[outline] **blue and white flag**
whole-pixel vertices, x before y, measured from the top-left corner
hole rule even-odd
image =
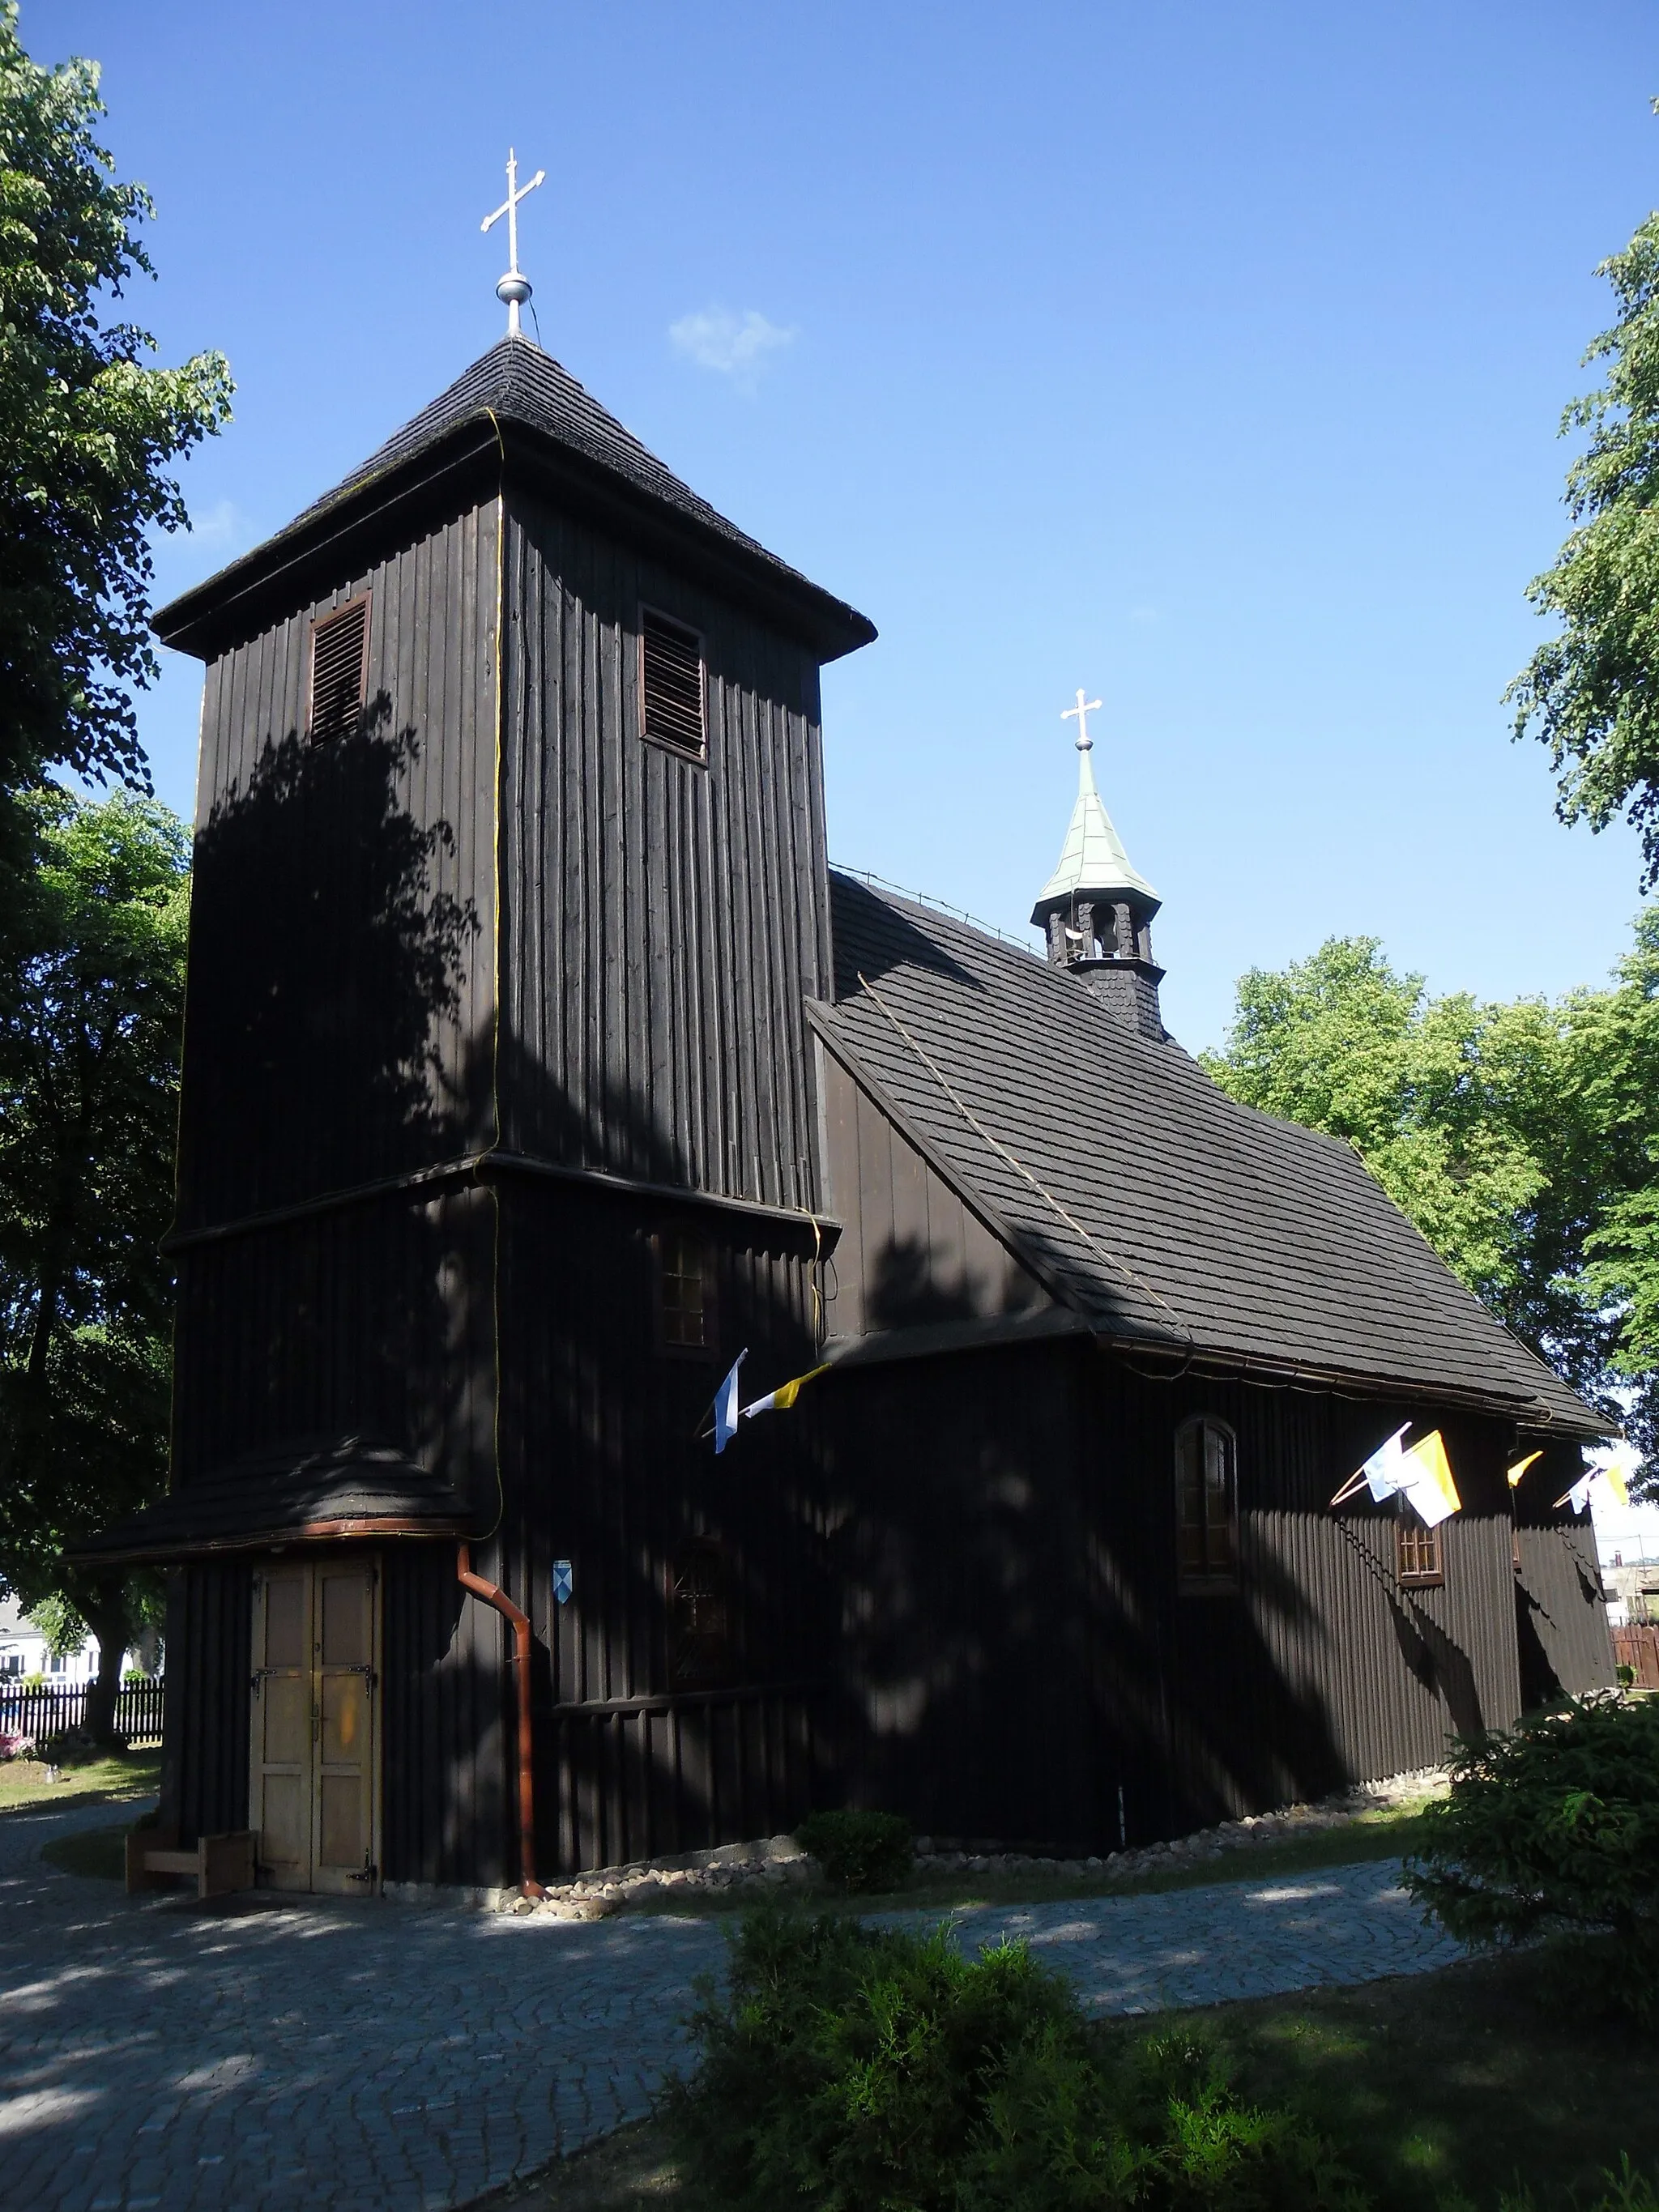
[[[746,1353],[746,1347],[739,1354],[718,1389],[714,1403],[714,1449],[717,1455],[722,1452],[737,1431],[741,1416],[738,1395],[739,1371]]]

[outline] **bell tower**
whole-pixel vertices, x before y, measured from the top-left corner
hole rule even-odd
[[[1050,963],[1069,969],[1121,1024],[1154,1042],[1166,1040],[1158,990],[1164,972],[1152,957],[1151,922],[1162,904],[1154,890],[1133,868],[1097,790],[1086,716],[1101,707],[1079,690],[1061,719],[1078,720],[1079,792],[1059,864],[1033,906],[1031,922],[1044,931]]]

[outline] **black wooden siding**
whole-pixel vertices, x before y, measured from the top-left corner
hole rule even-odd
[[[172,1479],[174,1488],[286,1440],[338,1438],[357,1432],[393,1445],[422,1466],[449,1476],[461,1493],[482,1503],[494,1497],[494,1204],[488,1190],[465,1187],[383,1195],[194,1247],[180,1255]]]
[[[248,1822],[252,1594],[252,1568],[243,1560],[194,1563],[169,1574],[166,1637],[167,1660],[161,1795],[164,1807],[176,1810],[183,1841],[188,1845],[202,1834],[244,1829]]]
[[[822,1400],[846,1657],[847,1780],[870,1801],[896,1806],[931,1832],[1105,1850],[1118,1842],[1118,1790],[1132,1842],[1441,1760],[1453,1734],[1512,1723],[1521,1706],[1504,1425],[1455,1415],[1188,1377],[1176,1384],[1136,1377],[1114,1353],[1047,1344],[841,1370]],[[1402,1419],[1413,1415],[1443,1428],[1465,1509],[1443,1526],[1444,1586],[1402,1588],[1395,1566],[1394,1511],[1362,1499],[1332,1514],[1328,1503],[1355,1464]],[[1194,1412],[1227,1420],[1238,1436],[1242,1569],[1235,1594],[1183,1593],[1176,1579],[1174,1432]]]
[[[480,1553],[531,1618],[538,1642],[538,1828],[544,1863],[569,1869],[694,1848],[787,1826],[810,1808],[830,1662],[822,1533],[799,1415],[757,1421],[718,1459],[702,1430],[719,1376],[745,1346],[745,1396],[798,1375],[815,1357],[811,1231],[780,1224],[766,1234],[736,1216],[516,1176],[502,1179],[501,1286],[503,1519],[499,1538]],[[733,1611],[732,1667],[722,1684],[685,1690],[670,1677],[666,1577],[675,1553],[690,1538],[714,1538],[723,1548]],[[702,1237],[714,1282],[716,1338],[705,1357],[659,1352],[653,1344],[652,1232],[672,1224]],[[552,1597],[553,1559],[573,1562],[575,1595],[563,1608]]]
[[[830,960],[817,665],[809,653],[685,580],[520,495],[509,498],[505,571],[508,622],[502,830],[503,1012],[500,1085],[504,1146],[551,1160],[793,1207],[814,1204],[816,1147],[801,1000],[828,989]],[[706,641],[708,752],[706,768],[642,739],[638,694],[638,608],[643,601],[696,628]]]
[[[1592,1521],[1556,1504],[1582,1473],[1582,1456],[1575,1443],[1552,1445],[1528,1472],[1516,1496],[1516,1607],[1523,1705],[1529,1707],[1547,1703],[1565,1691],[1575,1694],[1613,1685],[1614,1660]]]
[[[489,1136],[493,982],[497,503],[459,514],[208,665],[203,719],[180,1130],[179,1225],[188,1231],[428,1164]],[[365,729],[349,738],[313,742],[305,729],[311,621],[367,589],[371,595]]]
[[[821,1091],[826,1176],[825,1205],[843,1225],[836,1249],[828,1325],[830,1335],[847,1338],[895,1327],[1016,1314],[1052,1305],[1048,1294],[933,1169],[831,1054],[818,1046],[817,1072]]]

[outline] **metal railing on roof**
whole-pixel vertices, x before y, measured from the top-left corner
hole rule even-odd
[[[1002,928],[942,898],[900,885],[872,872],[833,860],[829,864],[836,872],[961,921],[1036,960],[1042,957],[1028,941],[1017,938]]]

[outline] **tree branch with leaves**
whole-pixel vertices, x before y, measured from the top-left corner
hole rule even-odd
[[[1576,526],[1551,568],[1533,580],[1527,594],[1539,614],[1559,619],[1559,632],[1540,646],[1504,695],[1514,708],[1516,737],[1534,734],[1547,745],[1558,775],[1558,814],[1567,823],[1586,819],[1598,831],[1623,813],[1641,834],[1644,863],[1644,890],[1659,883],[1659,212],[1641,225],[1626,249],[1599,264],[1618,301],[1616,319],[1589,348],[1584,362],[1607,362],[1602,385],[1567,406],[1561,434],[1589,430],[1589,444],[1570,468],[1565,500]]]
[[[0,790],[33,784],[51,765],[149,787],[132,697],[157,672],[148,629],[152,532],[188,526],[182,495],[168,466],[228,418],[232,384],[223,356],[204,351],[175,369],[145,365],[155,341],[137,325],[106,314],[136,278],[154,274],[137,228],[154,211],[143,187],[116,179],[112,158],[94,134],[101,107],[97,64],[79,59],[44,70],[20,46],[16,5],[0,6]]]

